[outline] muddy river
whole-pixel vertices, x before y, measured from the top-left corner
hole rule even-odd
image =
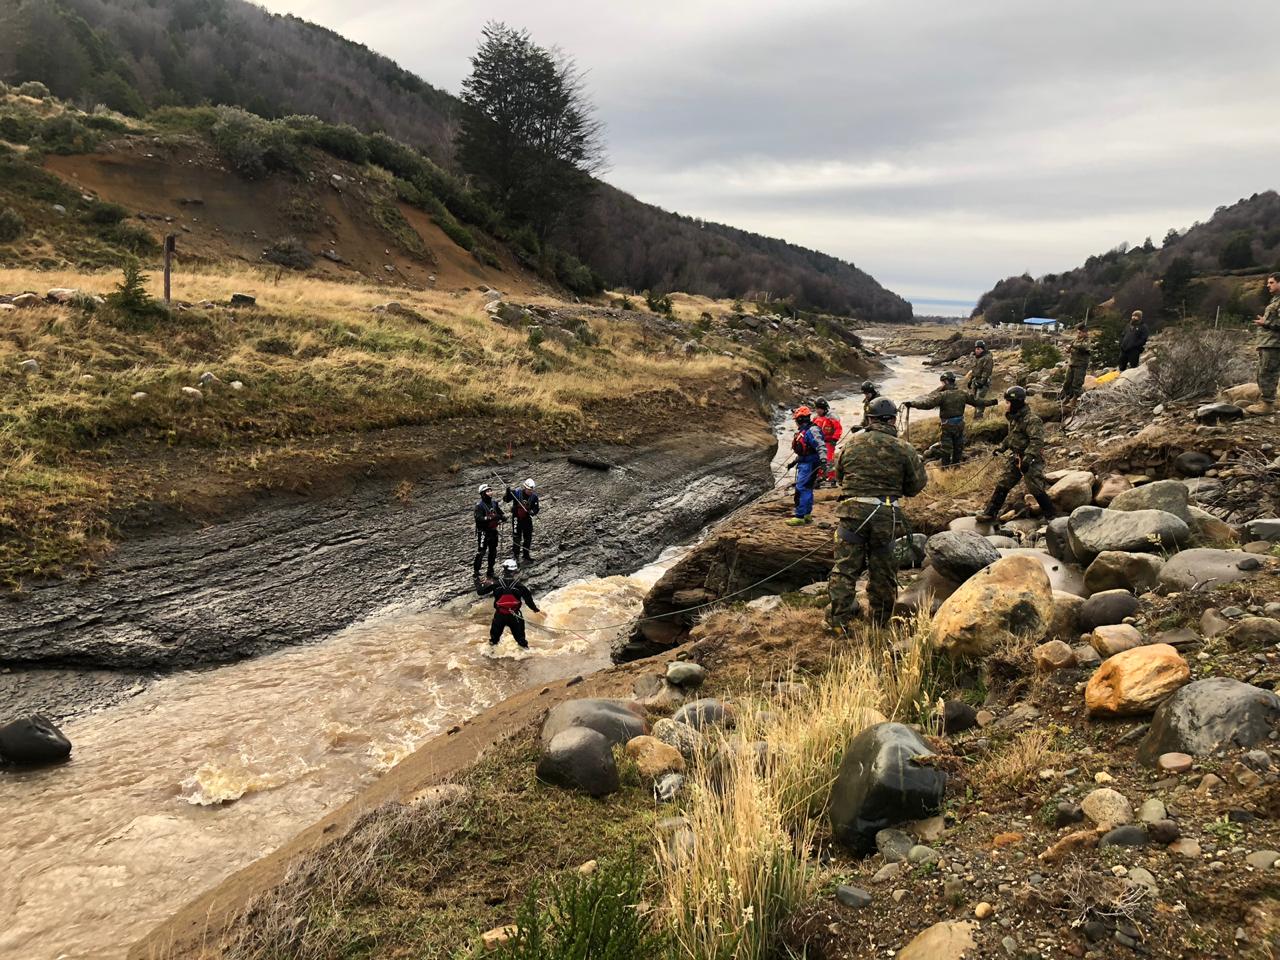
[[[55,769],[0,773],[0,819],[4,824],[5,871],[0,876],[0,957],[16,960],[114,958],[184,902],[284,843],[438,733],[527,687],[604,668],[620,625],[636,614],[648,589],[683,552],[678,547],[632,575],[576,580],[538,600],[545,613],[530,615],[529,651],[518,649],[508,635],[496,649],[486,642],[491,603],[467,598],[427,608],[403,604],[386,609],[320,643],[294,647],[224,667],[171,674],[122,703],[65,724],[75,748],[72,761]],[[935,374],[911,357],[895,362],[883,389],[897,400],[919,394],[936,382]],[[847,424],[861,421],[861,398],[858,394],[832,403]]]

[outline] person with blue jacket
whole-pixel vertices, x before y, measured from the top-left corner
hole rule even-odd
[[[797,428],[792,440],[793,464],[796,470],[794,516],[786,522],[789,526],[798,526],[811,523],[815,489],[825,473],[827,460],[825,439],[817,425],[813,423],[812,412],[808,406],[801,406],[792,414]]]

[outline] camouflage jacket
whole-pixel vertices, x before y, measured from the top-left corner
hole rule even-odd
[[[1280,294],[1275,294],[1263,312],[1263,336],[1259,346],[1266,349],[1280,349]]]
[[[862,425],[865,429],[870,423],[869,414],[870,403],[880,395],[874,392],[871,396],[864,395]]]
[[[836,473],[844,498],[870,498],[913,496],[925,489],[927,477],[923,462],[915,449],[905,441],[898,438],[896,428],[890,424],[874,423],[862,432],[854,434],[845,441],[837,457]],[[861,505],[854,501],[843,501],[837,508],[837,515],[843,517],[859,516]]]
[[[1011,451],[1023,458],[1043,458],[1045,437],[1043,420],[1026,406],[1018,412],[1005,415],[1008,422],[1008,434],[998,449]]]
[[[946,420],[963,417],[966,405],[978,408],[995,405],[997,400],[979,400],[970,391],[957,388],[939,388],[925,398],[911,401],[911,406],[921,409],[938,409],[940,418]]]
[[[993,372],[993,358],[990,352],[985,350],[981,356],[976,356],[967,378],[970,384],[980,383],[988,384],[992,378]]]
[[[1085,367],[1087,370],[1091,355],[1091,348],[1087,343],[1073,342],[1070,348],[1069,359],[1069,365],[1075,367]]]

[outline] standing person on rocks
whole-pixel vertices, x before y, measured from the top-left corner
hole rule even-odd
[[[1008,458],[997,480],[996,487],[984,510],[975,518],[981,523],[991,523],[997,518],[1009,493],[1020,480],[1039,506],[1046,521],[1056,516],[1056,509],[1047,494],[1044,473],[1044,425],[1042,419],[1027,405],[1027,392],[1022,386],[1014,386],[1005,391],[1004,397],[1008,404],[1007,414],[1008,432],[1005,439],[997,449],[997,453],[1008,452]]]
[[[522,558],[526,563],[532,560],[530,553],[533,534],[533,517],[540,512],[540,499],[537,493],[535,481],[530,477],[524,481],[520,490],[514,491],[508,486],[503,497],[503,503],[512,503],[512,555],[516,560]]]
[[[1257,416],[1274,413],[1277,386],[1280,379],[1280,273],[1272,273],[1266,279],[1266,289],[1271,298],[1263,313],[1255,319],[1254,324],[1262,328],[1263,335],[1258,347],[1258,367],[1257,380],[1261,395],[1260,401],[1248,407],[1246,411]]]
[[[856,583],[864,569],[868,575],[868,599],[870,619],[876,626],[888,622],[897,598],[895,539],[909,531],[899,502],[901,498],[918,495],[928,483],[927,472],[917,450],[896,435],[897,406],[888,397],[878,397],[871,401],[867,428],[849,438],[840,451],[835,471],[843,494],[836,511],[840,521],[835,537],[835,561],[830,578],[828,624],[838,630],[845,630],[858,615]]]
[[[473,573],[478,577],[482,562],[487,552],[487,577],[493,578],[497,552],[499,529],[505,516],[500,506],[492,495],[492,489],[488,483],[481,483],[478,489],[480,499],[473,510],[476,532],[477,548],[473,564]]]
[[[1091,355],[1088,331],[1086,327],[1080,326],[1070,347],[1069,362],[1063,387],[1059,398],[1065,402],[1077,399],[1083,394],[1084,383]]]
[[[989,388],[993,374],[993,358],[987,348],[984,340],[979,339],[975,342],[973,363],[967,376],[967,387],[977,400],[986,400],[986,392]],[[985,414],[984,407],[979,406],[975,411],[975,419],[983,419]]]
[[[863,397],[863,417],[861,426],[864,430],[869,424],[869,407],[873,400],[877,398],[879,394],[874,384],[869,380],[862,383],[861,390]]]
[[[1129,322],[1121,336],[1119,345],[1120,351],[1119,370],[1123,372],[1127,369],[1135,368],[1139,365],[1141,354],[1149,338],[1149,332],[1144,321],[1144,313],[1140,310],[1134,310]]]
[[[997,404],[996,400],[980,400],[967,390],[957,389],[955,374],[949,371],[940,376],[941,386],[927,397],[905,402],[904,407],[922,409],[938,409],[941,423],[941,436],[942,462],[944,466],[956,465],[962,461],[965,441],[964,412],[967,405],[979,409]]]
[[[825,399],[820,397],[815,402],[814,406],[818,414],[813,419],[813,423],[820,431],[826,444],[826,469],[824,475],[824,479],[829,482],[835,482],[835,449],[843,433],[841,421],[830,413],[830,405]]]
[[[503,560],[500,576],[495,580],[491,577],[485,583],[477,580],[476,589],[480,596],[492,595],[494,599],[494,614],[490,629],[490,646],[496,646],[507,628],[520,647],[527,649],[525,622],[521,614],[522,605],[527,604],[531,612],[540,612],[530,591],[519,579],[517,562],[513,559]]]
[[[796,468],[794,516],[786,522],[791,526],[805,525],[812,522],[814,491],[826,470],[826,444],[821,432],[812,420],[812,412],[808,406],[801,406],[794,411],[793,418],[797,427],[792,442],[793,458],[792,463]]]

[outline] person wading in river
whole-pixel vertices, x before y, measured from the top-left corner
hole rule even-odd
[[[473,573],[478,577],[482,562],[487,551],[487,577],[493,578],[496,559],[500,526],[505,516],[500,506],[493,498],[490,485],[482,482],[478,490],[480,498],[473,511],[476,531],[477,548],[473,564]]]
[[[1274,412],[1277,386],[1280,381],[1280,273],[1272,273],[1266,279],[1266,289],[1271,298],[1263,313],[1254,320],[1254,324],[1262,329],[1262,339],[1258,347],[1258,358],[1257,380],[1261,395],[1260,401],[1246,408],[1249,413],[1255,415],[1266,415]]]
[[[792,441],[793,459],[788,465],[796,468],[794,517],[785,522],[792,527],[812,523],[814,491],[821,480],[826,468],[826,444],[821,432],[811,419],[812,413],[808,406],[801,406],[794,411],[793,418],[797,427]]]
[[[949,371],[940,376],[941,386],[927,397],[905,402],[904,407],[922,409],[938,409],[940,419],[942,462],[944,466],[958,465],[963,459],[965,440],[964,412],[967,405],[979,410],[986,406],[995,406],[998,400],[980,400],[969,391],[957,389],[955,374]]]
[[[533,534],[533,517],[540,512],[540,499],[536,491],[535,481],[530,478],[523,482],[521,489],[514,491],[507,486],[503,499],[503,503],[512,503],[512,557],[518,559],[522,558],[526,562],[532,561],[530,551]]]
[[[1007,436],[995,453],[1007,452],[1008,456],[990,500],[982,512],[975,517],[979,523],[991,523],[997,518],[1009,493],[1020,480],[1041,509],[1045,522],[1056,516],[1056,509],[1047,494],[1044,472],[1044,427],[1042,419],[1031,410],[1027,403],[1027,392],[1022,386],[1012,386],[1003,394],[1008,406],[1006,417],[1008,424]]]
[[[496,646],[507,628],[519,646],[527,649],[525,622],[521,613],[522,605],[527,605],[532,612],[540,612],[530,591],[519,579],[518,565],[515,559],[503,560],[499,578],[482,582],[477,579],[476,589],[480,596],[492,595],[494,599],[494,614],[490,629],[490,646]]]
[[[826,444],[826,464],[827,468],[824,474],[824,479],[829,482],[835,482],[834,462],[836,445],[841,438],[843,431],[841,421],[836,417],[830,414],[830,407],[825,398],[818,398],[814,405],[818,415],[813,418],[813,423],[819,429]]]
[[[837,457],[836,472],[842,495],[836,511],[839,523],[835,538],[835,562],[830,576],[828,624],[838,630],[845,630],[858,615],[856,583],[864,569],[868,575],[867,593],[870,618],[875,625],[884,625],[891,616],[897,596],[895,538],[909,532],[898,501],[916,495],[926,487],[928,479],[924,464],[915,449],[896,435],[897,406],[888,397],[877,397],[870,403],[868,427],[848,438]]]
[[[979,339],[975,342],[973,363],[967,376],[967,387],[976,399],[984,401],[993,375],[993,357],[987,349],[984,340]],[[983,419],[985,414],[984,407],[979,407],[975,410],[974,419]]]

